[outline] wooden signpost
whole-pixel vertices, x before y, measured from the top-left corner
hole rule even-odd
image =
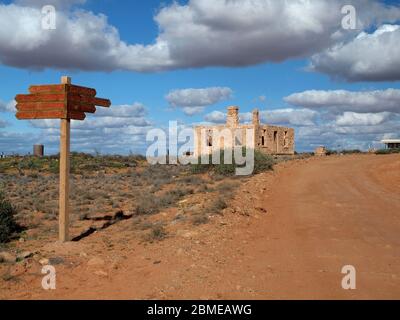
[[[60,152],[60,187],[59,210],[59,241],[64,242],[69,241],[69,184],[70,162],[70,124],[71,120],[83,120],[87,117],[85,113],[96,113],[96,106],[106,107],[110,107],[111,103],[108,99],[97,98],[95,89],[78,86],[71,84],[71,77],[61,77],[61,84],[55,85],[47,85],[31,86],[29,89],[30,94],[20,94],[15,97],[17,103],[16,107],[17,111],[16,117],[20,120],[35,119],[61,119]]]

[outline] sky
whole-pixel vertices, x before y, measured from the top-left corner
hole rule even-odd
[[[295,128],[297,152],[310,151],[321,145],[334,149],[366,149],[382,147],[381,140],[385,138],[400,138],[400,2],[367,0],[193,0],[189,1],[91,0],[17,0],[0,2],[0,152],[26,154],[32,151],[32,144],[44,144],[46,153],[57,153],[59,145],[59,120],[43,120],[21,121],[15,118],[15,95],[27,93],[30,85],[59,83],[62,75],[69,75],[74,84],[95,88],[99,96],[112,100],[111,109],[99,109],[94,115],[88,114],[85,121],[72,121],[71,151],[123,154],[146,152],[146,133],[153,128],[168,128],[169,121],[177,121],[182,128],[200,124],[224,123],[227,105],[240,106],[241,122],[251,121],[251,110],[259,107],[263,123]],[[55,28],[48,28],[52,21],[42,8],[51,4],[55,9]],[[350,4],[355,11],[347,11]]]

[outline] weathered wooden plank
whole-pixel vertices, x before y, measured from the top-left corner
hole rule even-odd
[[[56,110],[61,111],[65,110],[65,103],[63,102],[25,102],[21,103],[17,103],[16,108],[18,111],[52,111]]]
[[[68,119],[78,120],[82,120],[81,121],[85,119],[86,117],[85,113],[83,112],[69,111],[68,114]]]
[[[21,120],[48,119],[65,119],[84,120],[86,117],[85,113],[81,111],[68,111],[68,112],[60,110],[61,111],[53,110],[49,111],[37,110],[39,111],[33,110],[29,110],[31,111],[18,111],[16,115],[17,119]]]
[[[93,97],[82,95],[69,93],[68,96],[68,101],[75,102],[77,102],[91,104],[104,107],[110,107],[111,103],[111,101],[107,99],[105,99]]]
[[[38,85],[30,86],[29,88],[29,92],[32,94],[54,93],[64,93],[66,88],[67,87],[63,84],[58,84],[60,85]]]
[[[15,98],[15,99],[18,103],[29,102],[64,102],[66,98],[66,94],[18,94]]]
[[[77,111],[81,112],[94,113],[96,112],[96,108],[94,104],[85,103],[81,102],[74,102],[68,101],[68,111],[71,111],[75,112]]]
[[[69,93],[83,95],[91,97],[95,97],[97,93],[95,89],[91,88],[84,87],[73,85],[68,85],[67,90]]]
[[[94,104],[94,97],[90,96],[83,95],[70,93],[68,95],[68,101],[70,102],[83,103]]]
[[[68,112],[64,111],[18,111],[16,115],[17,119],[21,120],[36,119],[61,119],[66,118]]]
[[[97,106],[106,107],[110,107],[111,105],[111,101],[108,99],[98,98],[94,98],[94,104]]]

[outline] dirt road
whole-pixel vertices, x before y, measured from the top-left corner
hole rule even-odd
[[[57,267],[57,290],[47,292],[40,288],[41,277],[33,274],[17,284],[10,284],[9,290],[2,293],[4,298],[107,298],[130,299],[134,298],[189,299],[292,299],[400,299],[400,155],[381,156],[359,155],[295,161],[279,165],[273,173],[265,173],[251,179],[242,186],[231,206],[231,212],[195,229],[178,230],[175,236],[158,243],[144,246],[129,238],[129,231],[120,224],[87,238],[78,244],[51,245],[46,249],[50,252],[69,254],[69,263]],[[341,270],[346,264],[356,267],[356,290],[343,290],[341,286],[342,277]],[[104,246],[104,236],[113,243],[111,248]]]

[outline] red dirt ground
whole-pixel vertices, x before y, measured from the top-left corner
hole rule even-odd
[[[19,277],[14,281],[0,281],[0,298],[13,299],[268,299],[400,299],[400,156],[355,155],[293,161],[279,164],[273,172],[260,174],[241,186],[225,215],[216,217],[208,224],[176,231],[175,235],[157,243],[144,245],[130,235],[133,231],[125,226],[132,223],[129,219],[75,243],[47,245],[40,250],[63,258],[64,262],[55,266],[57,271],[57,290],[46,291],[41,288],[40,265],[32,260],[13,272]],[[343,265],[353,265],[357,271],[357,290],[343,290],[341,286]]]

